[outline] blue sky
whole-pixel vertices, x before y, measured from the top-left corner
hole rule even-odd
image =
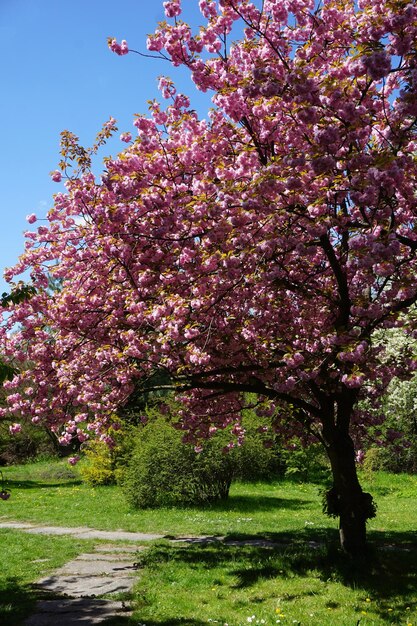
[[[69,3],[61,0],[0,0],[0,66],[2,85],[0,103],[0,214],[1,218],[0,241],[0,293],[8,288],[2,277],[3,270],[16,262],[24,247],[23,231],[33,228],[25,220],[26,215],[33,213],[44,218],[53,201],[52,195],[64,187],[50,180],[49,171],[56,169],[59,158],[60,131],[67,129],[78,135],[83,146],[91,145],[102,124],[111,116],[117,119],[120,132],[133,130],[133,114],[147,112],[147,100],[158,97],[157,77],[162,74],[172,77],[181,91],[191,96],[193,104],[203,115],[208,106],[206,96],[197,93],[187,73],[163,61],[142,58],[133,54],[119,57],[108,50],[106,41],[108,36],[126,39],[131,48],[146,52],[146,35],[154,30],[158,21],[164,19],[162,0],[73,0]],[[197,24],[202,21],[198,8],[198,0],[182,0],[188,17]],[[117,139],[112,141],[103,154],[115,154],[126,146]]]

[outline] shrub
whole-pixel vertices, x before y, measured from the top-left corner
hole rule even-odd
[[[58,443],[55,435],[46,429],[35,426],[28,422],[22,421],[22,431],[14,435],[11,435],[7,423],[3,423],[0,429],[0,465],[8,465],[27,462],[40,457],[53,457],[58,456]]]
[[[372,446],[366,451],[364,459],[362,463],[362,469],[366,474],[371,475],[373,472],[385,469],[384,450],[381,448],[374,446]]]
[[[240,480],[248,482],[260,480],[267,480],[277,478],[283,475],[285,468],[284,456],[280,447],[275,443],[268,441],[266,437],[254,430],[251,430],[246,424],[247,433],[241,446],[233,448],[230,454],[233,456],[235,465],[234,478]]]
[[[382,470],[394,473],[400,473],[404,472],[413,473],[417,473],[417,445],[415,440],[410,442],[401,442],[396,443],[385,442],[380,446],[372,446],[367,450],[362,464],[362,468],[366,473],[371,474],[376,471]]]
[[[93,486],[99,486],[113,484],[116,482],[115,473],[115,463],[112,451],[104,442],[96,441],[91,441],[84,449],[85,458],[79,469],[81,477],[83,481]]]
[[[324,452],[321,444],[317,443],[313,443],[307,446],[303,446],[301,442],[296,438],[294,438],[287,449],[283,452],[283,456],[285,463],[285,475],[289,477],[293,477],[298,479],[312,481],[316,480],[320,481],[328,476],[329,472],[329,464]]]
[[[135,449],[123,477],[122,486],[127,499],[132,506],[142,508],[206,502],[227,497],[233,474],[233,464],[229,455],[222,454],[219,445],[216,454],[214,440],[210,441],[202,453],[197,454],[192,445],[182,443],[182,434],[161,418],[154,419],[137,433]]]
[[[193,504],[218,500],[227,498],[232,480],[239,479],[244,481],[267,479],[283,473],[283,461],[280,453],[270,440],[270,434],[262,432],[259,428],[259,418],[250,410],[244,410],[242,417],[242,426],[247,431],[243,444],[229,449],[228,445],[234,438],[229,430],[219,430],[214,436],[203,443],[203,452],[196,453],[193,445],[182,443],[183,433],[172,427],[157,409],[147,409],[148,423],[137,428],[133,451],[123,470],[119,461],[120,482],[129,503],[136,508],[154,507],[177,504]],[[174,414],[176,409],[171,405],[171,409]]]

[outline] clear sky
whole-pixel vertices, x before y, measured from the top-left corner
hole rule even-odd
[[[24,249],[23,231],[33,228],[25,220],[26,215],[33,213],[44,218],[53,201],[51,196],[64,188],[51,181],[49,174],[58,165],[60,132],[66,128],[78,135],[83,146],[91,145],[102,124],[111,116],[117,119],[119,132],[133,131],[133,114],[147,112],[147,100],[159,97],[156,78],[162,74],[172,77],[180,90],[192,97],[193,106],[202,113],[208,108],[207,96],[197,93],[187,73],[163,61],[142,58],[134,54],[119,57],[108,50],[107,37],[125,38],[131,48],[146,52],[146,37],[164,17],[162,0],[44,0],[0,0],[0,64],[1,86],[0,109],[0,293],[9,288],[2,278],[4,268],[14,264]],[[197,25],[202,21],[198,8],[198,0],[182,0],[187,16]],[[103,155],[120,152],[125,145],[117,139],[107,146]]]

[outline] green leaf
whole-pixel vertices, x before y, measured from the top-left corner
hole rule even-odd
[[[7,307],[10,303],[17,304],[25,301],[30,299],[36,292],[35,287],[31,285],[27,285],[20,283],[17,287],[13,288],[10,293],[4,292],[1,297],[1,307]]]
[[[0,361],[0,383],[2,383],[7,380],[12,380],[15,375],[17,374],[17,370],[14,368]]]

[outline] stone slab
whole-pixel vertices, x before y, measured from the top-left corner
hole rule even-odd
[[[84,576],[95,575],[117,576],[121,573],[124,574],[129,573],[131,574],[136,570],[131,560],[129,561],[125,560],[101,559],[103,558],[96,559],[94,555],[81,555],[80,557],[68,562],[63,566],[55,571],[55,575],[67,574]],[[83,557],[85,556],[92,556],[90,560]]]
[[[16,529],[35,534],[60,535],[69,534],[80,539],[96,539],[114,541],[118,540],[127,541],[149,541],[163,538],[163,535],[158,534],[123,531],[119,530],[113,531],[107,531],[92,529],[88,527],[72,527],[50,526],[36,525],[28,523],[9,521],[11,522],[0,522],[0,528],[9,528]]]
[[[75,561],[79,561],[112,562],[116,563],[123,562],[131,565],[133,561],[127,561],[128,556],[132,559],[136,551],[128,552],[120,552],[115,550],[112,552],[104,552],[84,553],[76,557]]]
[[[29,523],[17,522],[0,522],[0,528],[4,528],[17,529],[23,530],[28,528],[32,528],[33,525]]]
[[[82,624],[93,626],[104,622],[111,618],[117,617],[128,616],[131,614],[122,602],[85,598],[50,600],[41,601],[37,605],[37,613],[28,618],[24,623],[24,626],[61,626],[79,626]]]
[[[125,593],[130,591],[136,579],[131,576],[124,574],[120,574],[116,576],[94,575],[82,576],[78,574],[74,575],[52,575],[39,580],[36,584],[36,587],[41,590],[67,596],[74,598],[81,598],[102,596],[106,594]]]
[[[124,553],[124,554],[129,553],[134,553],[138,551],[144,550],[147,548],[144,546],[125,545],[115,544],[97,544],[95,547],[95,554],[100,553],[110,554],[111,553],[115,553],[119,554]]]

